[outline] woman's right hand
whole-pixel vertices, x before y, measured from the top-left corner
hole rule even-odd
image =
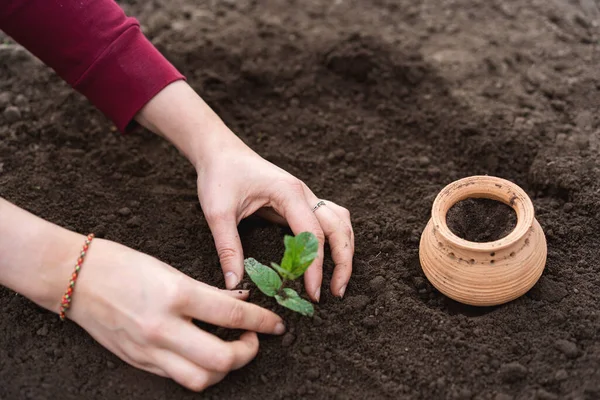
[[[101,344],[126,362],[136,367],[174,380],[191,390],[200,391],[222,380],[228,372],[240,368],[250,362],[257,353],[259,344],[256,332],[271,334],[282,334],[285,330],[282,319],[275,314],[260,307],[243,301],[248,295],[247,291],[231,291],[221,290],[193,279],[157,259],[110,241],[94,238],[87,255],[74,291],[72,304],[67,316],[83,328]],[[192,319],[223,327],[247,330],[237,341],[226,342],[192,324]]]

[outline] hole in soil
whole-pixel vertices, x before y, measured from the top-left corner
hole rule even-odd
[[[450,230],[456,235],[463,239],[473,242],[489,242],[498,240],[510,234],[516,226],[517,220],[515,211],[509,206],[501,202],[494,200],[482,198],[468,198],[457,203],[451,207],[446,216],[447,224]]]

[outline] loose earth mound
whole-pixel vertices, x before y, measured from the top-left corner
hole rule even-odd
[[[357,243],[355,273],[343,302],[325,292],[314,320],[291,314],[257,292],[249,299],[284,315],[292,332],[284,337],[263,337],[258,359],[200,396],[172,382],[131,368],[97,344],[73,323],[65,323],[8,290],[0,288],[0,399],[162,399],[166,398],[261,399],[596,399],[600,398],[600,271],[598,244],[600,240],[600,90],[598,1],[393,0],[159,1],[120,1],[129,13],[139,17],[147,34],[236,133],[260,154],[304,180],[320,196],[343,204],[352,211]],[[45,67],[7,39],[0,46],[0,196],[47,219],[83,233],[90,231],[156,256],[193,277],[220,286],[224,284],[212,240],[197,201],[194,170],[168,143],[144,131],[123,137],[114,132],[110,123]],[[548,240],[548,264],[540,281],[528,294],[509,304],[491,309],[467,308],[444,297],[427,282],[418,264],[418,240],[437,192],[453,180],[475,174],[490,174],[511,180],[529,192]],[[282,252],[282,229],[250,220],[240,227],[247,256],[276,261]],[[328,287],[332,264],[327,260],[324,286]]]

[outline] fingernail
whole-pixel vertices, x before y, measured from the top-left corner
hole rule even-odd
[[[345,285],[339,290],[339,294],[340,298],[343,298],[347,287],[347,285]]]
[[[314,296],[317,302],[321,301],[320,300],[320,296],[321,290],[319,287],[315,292]]]
[[[283,323],[279,322],[275,327],[274,332],[275,334],[279,335],[283,334],[286,330],[285,326]]]
[[[225,277],[226,287],[230,289],[234,289],[236,287],[239,282],[239,280],[237,276],[234,272],[230,271],[225,274]]]

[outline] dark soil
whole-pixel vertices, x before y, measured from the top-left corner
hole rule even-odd
[[[446,216],[447,225],[454,234],[466,240],[473,242],[489,242],[501,239],[509,234],[514,230],[517,220],[515,211],[509,206],[501,202],[489,199],[481,198],[474,199],[470,198],[459,202],[451,207]]]
[[[118,360],[72,323],[66,323],[6,289],[0,289],[0,399],[296,399],[551,399],[588,400],[600,398],[600,155],[600,80],[597,0],[489,0],[393,0],[155,1],[123,0],[126,10],[140,18],[148,35],[240,137],[261,154],[302,179],[320,196],[347,206],[352,211],[357,244],[354,276],[343,301],[324,293],[313,320],[290,313],[255,291],[250,299],[284,315],[292,332],[284,337],[263,337],[257,360],[202,395],[191,393],[170,381],[137,370]],[[193,277],[218,285],[224,284],[213,243],[196,198],[194,170],[168,143],[146,132],[120,137],[97,111],[47,69],[11,43],[0,47],[0,195],[48,220],[81,232],[92,231],[160,258]],[[491,309],[469,308],[445,298],[429,284],[418,265],[418,239],[428,220],[433,199],[444,186],[457,179],[474,174],[495,175],[515,182],[530,194],[548,239],[548,262],[542,278],[529,293],[511,303]],[[247,255],[263,260],[277,260],[282,253],[282,229],[249,221],[240,228]],[[328,286],[332,263],[327,259],[324,288]],[[118,212],[125,206],[132,212],[126,218]]]

